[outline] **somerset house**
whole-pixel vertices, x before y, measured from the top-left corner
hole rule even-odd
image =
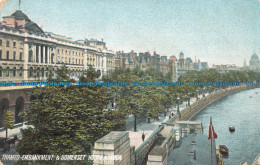
[[[72,78],[76,78],[82,75],[84,70],[87,70],[90,66],[101,73],[101,76],[110,72],[114,69],[115,55],[112,51],[107,49],[106,44],[103,40],[89,39],[79,40],[75,41],[71,38],[64,36],[55,34],[51,32],[46,32],[29,18],[29,17],[20,10],[18,10],[9,16],[4,16],[0,25],[0,81],[10,81],[14,82],[29,81],[35,81],[46,80],[50,72],[55,73],[55,70],[65,64],[70,71],[70,75]]]

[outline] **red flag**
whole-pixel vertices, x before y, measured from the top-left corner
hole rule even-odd
[[[213,137],[216,138],[217,138],[217,134],[215,133],[214,128],[212,124],[210,124],[209,129],[209,134],[208,139],[211,139],[212,138],[212,133],[213,135]]]
[[[217,134],[215,133],[213,125],[212,124],[212,129],[213,137],[216,138],[217,138]]]

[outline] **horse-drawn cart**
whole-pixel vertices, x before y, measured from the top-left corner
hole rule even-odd
[[[14,138],[6,138],[8,139],[1,137],[0,138],[0,151],[6,152],[10,151],[10,148],[12,145],[15,146],[15,142],[18,140],[17,136],[12,137]]]

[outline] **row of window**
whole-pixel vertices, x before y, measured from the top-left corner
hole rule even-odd
[[[6,43],[6,47],[10,47],[12,45],[15,49],[17,46],[17,42],[15,42],[15,41],[11,43],[11,42],[7,40]],[[4,45],[3,44],[3,42],[0,38],[0,46]],[[24,47],[23,46],[23,42],[20,42],[20,48]]]
[[[34,74],[34,71],[32,67],[31,66],[28,72],[28,78],[31,78],[35,76],[38,77],[45,77],[43,76],[48,77],[49,75],[49,71],[47,67],[47,70],[43,70],[45,69],[43,67],[41,71],[39,67],[38,69],[37,67],[36,74]],[[74,69],[70,71],[70,76],[80,76],[84,74],[80,71],[76,70],[75,70]],[[56,70],[52,69],[52,72],[55,73],[55,71]],[[44,73],[45,72],[45,75]]]
[[[75,62],[73,57],[72,60],[70,57],[68,61],[66,56],[65,58],[65,62],[63,57],[60,58],[60,56],[58,56],[58,63],[64,63],[68,64],[66,63],[71,64],[83,64],[83,59],[79,59],[75,58]]]
[[[17,59],[16,55],[16,51],[13,51],[13,56],[14,57],[10,58],[10,52],[8,51],[6,51],[6,58],[4,59],[9,60],[11,59],[16,60],[22,60],[23,58],[23,54],[21,51],[19,54],[19,58]],[[4,51],[0,50],[0,59],[3,59],[3,52]]]
[[[4,77],[3,76],[5,73],[5,77],[10,77],[11,73],[12,75],[12,77],[20,76],[21,77],[23,76],[23,72],[24,72],[23,68],[21,67],[17,70],[15,66],[13,69],[10,69],[8,66],[4,71],[2,67],[0,67],[0,77]],[[30,67],[29,71],[28,69],[28,78],[35,77],[33,76],[40,77],[44,77],[44,76],[48,77],[49,73],[49,69],[47,67],[46,71],[43,67],[42,69],[38,68],[36,69],[38,70],[34,70],[33,67]],[[82,71],[76,70],[78,69],[74,70],[74,69],[70,71],[70,76],[81,76],[83,74]],[[52,72],[55,73],[55,71],[56,70],[52,69]],[[34,71],[36,71],[36,74],[34,74]]]
[[[81,54],[83,56],[84,53],[76,52],[77,51],[73,52],[75,51],[69,51],[65,50],[65,51],[63,49],[59,50],[61,49],[58,49],[58,54],[64,54],[64,51],[66,56],[67,55],[69,54],[70,56],[71,54],[74,55],[75,53],[76,57],[78,54],[80,58]]]
[[[23,69],[21,66],[20,69],[17,70],[15,66],[12,70],[8,67],[5,69],[5,72],[4,71],[1,66],[0,68],[0,77],[4,76],[3,75],[4,72],[5,74],[5,77],[9,77],[11,73],[12,75],[12,77],[20,76],[21,78],[23,75]]]

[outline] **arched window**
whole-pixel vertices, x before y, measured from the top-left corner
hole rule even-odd
[[[48,77],[49,73],[49,69],[47,67],[46,72],[46,77]]]
[[[2,77],[2,67],[0,67],[0,77]]]
[[[53,65],[54,61],[54,53],[52,53],[51,56],[51,62]]]
[[[55,68],[53,66],[52,71],[52,75],[55,76]]]
[[[4,98],[0,99],[0,121],[1,121],[2,121],[5,111],[8,110],[9,106],[9,100],[7,98]],[[2,123],[3,122],[0,122],[0,126],[1,128],[3,126]]]
[[[71,58],[69,58],[69,65],[71,62]]]
[[[42,68],[42,75],[40,76],[44,77],[44,68]]]
[[[16,77],[16,67],[14,67],[13,70],[13,77]]]
[[[6,46],[9,47],[10,45],[10,41],[6,41]]]
[[[33,68],[31,66],[29,72],[29,77],[33,77]]]
[[[29,54],[28,62],[33,62],[33,51],[31,50],[30,49]]]
[[[24,110],[24,101],[23,97],[19,97],[16,99],[15,112],[15,123],[19,123],[23,122],[23,117],[21,116],[21,112],[25,111]]]
[[[24,76],[23,75],[23,69],[24,68],[20,67],[20,77]]]
[[[7,67],[6,70],[6,77],[9,77],[10,71],[9,67]]]
[[[40,77],[40,68],[38,66],[37,71],[37,77]]]

